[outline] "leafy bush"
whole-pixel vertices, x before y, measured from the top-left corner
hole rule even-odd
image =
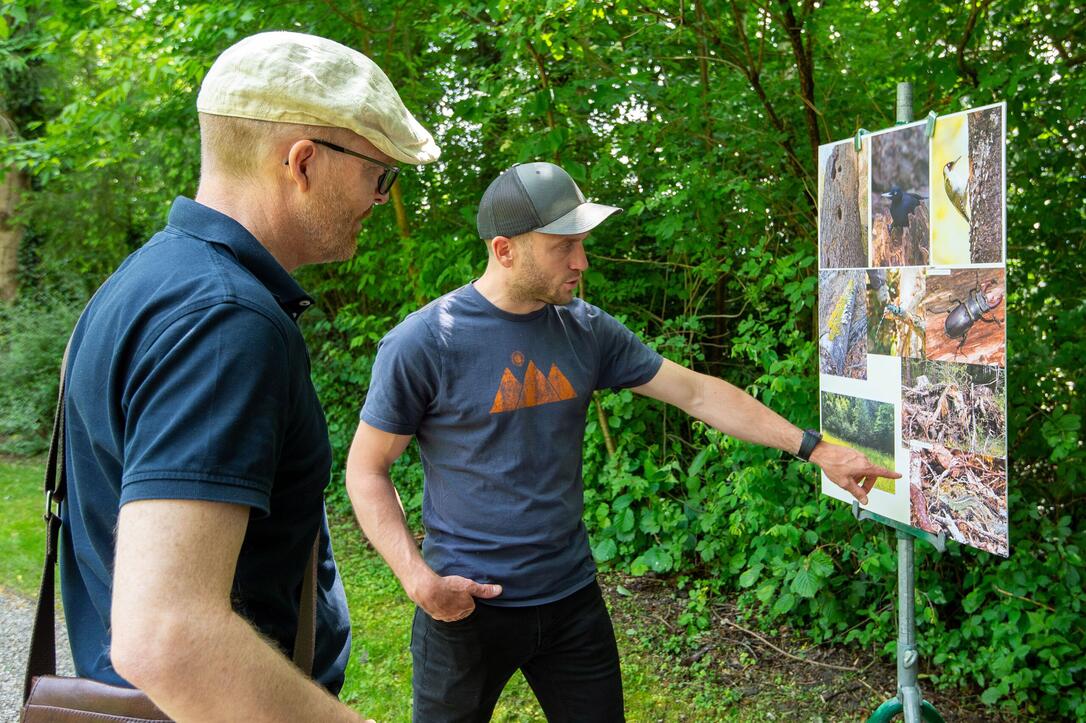
[[[1086,718],[1083,628],[1083,400],[1076,371],[1086,355],[1086,305],[1082,294],[1084,66],[1073,50],[1080,18],[1056,3],[845,2],[772,5],[701,3],[465,2],[335,3],[336,7],[218,2],[141,3],[138,13],[109,0],[78,3],[7,2],[0,30],[0,110],[13,114],[24,140],[3,143],[5,163],[28,173],[34,184],[18,215],[34,242],[26,261],[47,278],[23,286],[30,295],[67,275],[96,286],[124,255],[160,227],[173,194],[194,192],[197,174],[195,91],[213,57],[242,34],[287,27],[323,34],[364,49],[395,79],[407,106],[438,134],[441,162],[404,173],[390,206],[368,219],[355,260],[298,274],[321,308],[302,317],[337,458],[331,503],[346,509],[341,473],[379,337],[412,309],[478,275],[484,256],[474,232],[474,208],[488,180],[513,162],[546,158],[565,165],[591,196],[627,210],[592,234],[584,297],[618,316],[667,357],[734,382],[800,426],[814,426],[818,407],[814,324],[816,144],[891,124],[895,81],[913,77],[919,117],[1007,100],[1008,360],[1011,558],[1003,560],[954,545],[940,557],[920,545],[917,556],[921,654],[937,682],[979,684],[987,702],[1036,714]],[[692,596],[684,623],[693,631],[708,628],[714,595],[738,595],[748,616],[808,629],[815,640],[880,645],[892,655],[895,551],[883,530],[854,521],[843,504],[820,497],[812,467],[721,436],[655,403],[609,392],[594,397],[585,425],[586,517],[600,564],[676,576]],[[2,313],[3,440],[13,451],[41,448],[61,340],[70,324],[24,301]],[[409,455],[393,471],[411,519],[417,520],[422,470]]]
[[[80,309],[61,297],[40,295],[21,298],[18,302],[0,304],[0,377],[4,383],[0,385],[0,453],[19,455],[37,454],[47,449],[57,399],[59,370],[63,351]]]

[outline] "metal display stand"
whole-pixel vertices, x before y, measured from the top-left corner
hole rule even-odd
[[[929,702],[923,700],[918,683],[918,656],[916,642],[914,538],[928,542],[941,552],[945,550],[945,531],[935,535],[860,508],[858,501],[852,501],[852,513],[857,520],[872,520],[895,529],[898,554],[898,602],[897,695],[879,706],[866,723],[887,723],[900,713],[904,714],[905,723],[945,723],[944,719]],[[897,87],[896,121],[898,125],[913,121],[912,102],[912,87],[910,83],[899,83]]]

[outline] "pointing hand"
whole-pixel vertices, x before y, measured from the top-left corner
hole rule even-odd
[[[811,455],[810,460],[819,465],[831,481],[854,496],[862,504],[868,504],[868,494],[879,477],[894,479],[900,478],[901,474],[875,465],[869,461],[865,455],[846,447],[833,444],[823,440],[818,443]]]

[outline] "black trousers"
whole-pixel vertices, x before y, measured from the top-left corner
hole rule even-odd
[[[621,676],[613,628],[596,581],[558,601],[538,606],[509,608],[478,603],[474,612],[462,621],[438,622],[417,607],[412,628],[413,683],[414,723],[482,723],[489,721],[503,688],[518,668],[523,672],[550,723],[608,723],[624,721]]]

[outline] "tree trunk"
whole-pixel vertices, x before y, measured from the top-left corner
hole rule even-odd
[[[970,255],[972,263],[1000,263],[1003,259],[1003,218],[1002,107],[997,107],[985,111],[970,113],[968,117],[968,129],[970,169],[968,190],[970,213]]]
[[[20,172],[14,169],[0,167],[0,299],[9,300],[15,297],[17,290],[18,252],[23,232],[23,228],[12,224],[11,220],[25,185],[25,180]],[[0,114],[0,133],[7,137],[14,136],[16,132],[14,126],[6,116]]]
[[[929,264],[930,230],[930,223],[928,209],[925,203],[921,203],[908,217],[909,225],[903,230],[902,234],[904,245],[905,265],[916,266]]]
[[[828,160],[824,175],[819,224],[820,246],[820,264],[822,268],[849,268],[866,267],[867,261],[864,227],[859,208],[859,174],[857,154],[851,143],[839,143],[834,148]]]

